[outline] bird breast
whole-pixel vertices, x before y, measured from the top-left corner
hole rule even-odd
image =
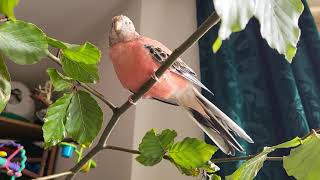
[[[149,53],[144,47],[144,42],[140,40],[136,40],[134,41],[124,42],[118,43],[113,46],[109,50],[109,56],[113,64],[114,68],[119,80],[125,88],[131,90],[129,91],[137,92],[139,89],[151,76],[159,67],[159,64],[153,60],[151,55]],[[145,97],[153,97],[158,98],[167,99],[173,96],[178,90],[182,90],[187,87],[188,83],[185,79],[169,71],[167,71],[151,89],[146,93]]]

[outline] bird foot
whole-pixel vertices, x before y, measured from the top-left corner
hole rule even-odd
[[[159,78],[156,76],[155,71],[151,76],[151,78],[158,82],[159,82]]]
[[[128,102],[133,105],[134,105],[138,104],[132,100],[132,96],[131,94],[128,98]]]

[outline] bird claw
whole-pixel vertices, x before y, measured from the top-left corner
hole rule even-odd
[[[138,104],[132,100],[132,95],[128,97],[128,102],[133,105],[134,105]]]
[[[159,78],[156,76],[155,71],[151,76],[151,78],[158,82],[159,82]]]

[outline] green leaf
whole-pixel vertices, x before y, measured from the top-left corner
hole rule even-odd
[[[148,131],[144,137],[143,137],[142,141],[139,146],[139,150],[141,154],[136,159],[137,161],[146,166],[152,166],[160,162],[161,161],[163,156],[166,152],[172,145],[177,134],[174,130],[171,130],[167,129],[161,132],[161,134],[156,134],[156,129],[151,129],[153,130]]]
[[[220,170],[220,168],[215,164],[210,161],[209,160],[208,164],[205,165],[201,167],[203,170],[209,173],[214,173]]]
[[[2,112],[10,98],[11,92],[10,75],[7,68],[6,64],[4,62],[4,58],[2,54],[0,52],[0,112]]]
[[[69,89],[73,86],[72,79],[64,76],[55,69],[53,68],[46,69],[49,76],[51,81],[52,81],[54,88],[54,90],[59,91],[61,91]]]
[[[263,151],[254,157],[244,162],[232,175],[226,176],[226,180],[252,180],[257,174],[262,167],[269,153],[272,152],[277,149],[284,148],[289,148],[297,146],[301,144],[301,139],[297,136],[296,138],[278,145],[271,147],[265,147]]]
[[[101,109],[95,99],[91,97],[91,95],[84,91],[80,91],[75,93],[72,99],[68,108],[68,115],[66,118],[65,129],[66,127],[67,132],[72,138],[72,139],[76,141],[80,144],[86,146],[90,146],[93,141],[98,134],[100,130],[102,124],[103,118],[103,114]]]
[[[270,148],[277,149],[284,148],[288,148],[295,147],[301,145],[302,141],[301,142],[301,138],[297,137],[291,140],[280,144],[272,147]]]
[[[6,15],[10,20],[16,20],[14,13],[14,9],[19,2],[19,0],[0,0],[0,13],[2,13]]]
[[[57,144],[63,140],[66,135],[66,130],[64,124],[66,120],[66,118],[68,114],[68,108],[73,97],[73,94],[69,93],[66,93],[48,108],[48,111],[46,115],[44,124],[42,128],[43,130],[43,135],[45,143],[45,147],[48,147],[53,146]]]
[[[25,64],[32,64],[36,63],[46,56],[48,52],[48,46],[45,34],[38,28],[35,25],[21,21],[17,21],[13,22],[9,21],[4,23],[0,27],[0,51],[5,55],[16,63],[24,65]]]
[[[213,163],[209,161],[205,164],[202,166],[198,168],[194,168],[188,169],[181,166],[175,162],[174,161],[173,159],[169,159],[177,168],[181,173],[187,176],[193,176],[195,177],[199,175],[200,173],[201,172],[214,173],[220,170],[220,168]]]
[[[63,50],[64,54],[68,59],[78,62],[86,64],[97,64],[100,60],[101,56],[101,52],[100,51],[97,47],[92,44],[88,42],[87,42],[83,45],[73,45],[68,48]]]
[[[152,166],[158,164],[160,161],[161,163],[162,157],[163,156],[155,157],[156,158],[151,157],[147,157],[143,155],[140,155],[136,157],[136,160],[140,163],[145,166]]]
[[[205,166],[211,158],[212,156],[218,149],[217,147],[207,144],[205,142],[192,138],[185,138],[184,140],[173,145],[170,149],[168,153],[168,156],[177,164],[182,167],[186,169],[190,169],[199,168]]]
[[[308,137],[304,140],[302,140],[302,144],[296,148],[292,149],[289,156],[285,156],[283,160],[283,165],[286,171],[289,176],[293,176],[298,180],[312,180],[319,179],[320,175],[320,158],[319,153],[320,155],[320,135],[316,133],[315,133]]]
[[[253,179],[257,174],[262,167],[267,157],[268,153],[272,152],[273,150],[272,148],[266,147],[265,147],[263,151],[254,157],[243,163],[232,175],[226,176],[226,180],[253,180]]]
[[[76,80],[86,83],[95,83],[98,81],[99,81],[98,69],[96,64],[87,64],[81,63],[74,61],[67,59],[69,58],[63,57],[62,60],[62,66],[64,71],[66,75]]]
[[[200,170],[199,168],[195,168],[187,169],[179,165],[172,160],[170,161],[176,166],[180,173],[187,176],[191,176],[195,177],[199,175],[200,174]]]
[[[280,54],[284,54],[286,59],[291,62],[296,53],[297,48],[296,47],[301,33],[298,24],[298,20],[304,9],[303,4],[300,0],[254,0],[243,0],[239,1],[229,0],[213,0],[214,2],[216,11],[221,19],[221,25],[219,31],[219,37],[223,40],[227,39],[232,32],[237,32],[243,30],[246,26],[251,17],[255,16],[259,21],[261,26],[260,30],[263,38],[267,41],[270,47],[276,49]],[[218,46],[219,42],[215,42],[216,46]]]
[[[208,180],[221,180],[221,177],[215,174],[208,175],[210,176],[210,179]]]
[[[222,40],[219,36],[214,43],[212,48],[214,53],[217,53],[220,48],[222,44]]]
[[[302,13],[304,8],[303,4],[301,0],[256,0],[255,10],[255,16],[259,21],[261,25],[261,30],[262,37],[266,39],[270,47],[276,49],[280,54],[284,54],[289,63],[291,62],[296,53],[296,48],[301,32],[299,28],[298,23],[299,18]]]
[[[61,49],[64,54],[64,56],[68,58],[70,60],[86,64],[96,64],[100,61],[101,57],[101,53],[99,49],[94,45],[88,42],[82,45],[69,44],[50,37],[47,37],[48,44],[53,47],[55,47]]]
[[[243,30],[246,26],[249,21],[253,16],[254,10],[254,1],[252,0],[213,0],[216,12],[220,16],[221,20],[221,23],[219,31],[219,37],[223,40],[227,39],[231,34],[233,32],[237,32]]]
[[[48,44],[53,47],[61,49],[65,49],[69,47],[68,46],[71,44],[66,43],[50,37],[46,37],[47,39]]]

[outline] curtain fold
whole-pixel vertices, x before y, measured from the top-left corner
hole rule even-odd
[[[302,136],[308,133],[311,128],[320,128],[320,38],[316,28],[314,20],[307,5],[306,1],[303,1],[305,9],[299,21],[299,25],[302,31],[296,56],[291,65],[286,61],[283,56],[278,54],[275,50],[271,49],[266,42],[260,35],[260,27],[258,21],[254,19],[251,20],[244,31],[232,34],[229,40],[224,41],[222,46],[218,53],[214,54],[212,51],[212,44],[217,37],[218,33],[218,27],[215,27],[199,40],[200,55],[201,77],[202,81],[208,88],[214,92],[215,96],[212,96],[204,92],[205,96],[213,102],[243,128],[252,137],[255,142],[254,144],[250,144],[240,141],[246,150],[246,154],[254,154],[258,152],[265,146],[272,146],[293,138],[296,136]],[[281,162],[266,162],[265,166],[256,179],[289,179],[283,170]],[[212,12],[214,7],[212,0],[197,0],[197,17],[199,26]],[[241,162],[227,163],[221,166],[223,175],[228,175],[232,173]],[[288,153],[285,150],[273,155]],[[246,155],[240,153],[237,155]]]

